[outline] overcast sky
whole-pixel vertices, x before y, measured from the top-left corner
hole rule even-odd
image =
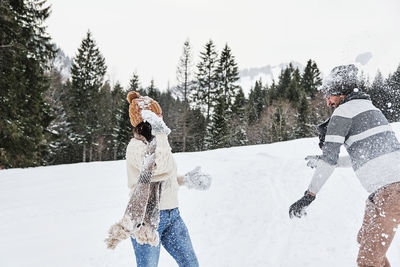
[[[226,42],[230,46],[240,68],[259,67],[270,64],[274,65],[292,60],[305,64],[309,58],[315,60],[323,72],[329,72],[334,66],[353,62],[358,53],[371,52],[373,56],[366,68],[374,77],[377,67],[386,75],[396,69],[400,63],[400,0],[240,0],[106,0],[47,0],[52,6],[52,14],[47,21],[48,31],[57,45],[70,57],[74,56],[88,29],[92,32],[108,66],[108,77],[112,83],[119,81],[124,87],[135,70],[139,75],[142,85],[147,86],[153,77],[159,88],[164,89],[168,83],[174,84],[177,63],[182,52],[183,42],[188,38],[193,46],[194,60],[198,60],[199,52],[208,40],[213,39],[219,52]]]

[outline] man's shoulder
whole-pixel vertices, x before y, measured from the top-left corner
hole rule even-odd
[[[374,106],[370,100],[364,99],[355,99],[342,104],[338,106],[333,113],[332,116],[338,116],[346,118],[352,118],[363,112],[375,110],[379,110]]]

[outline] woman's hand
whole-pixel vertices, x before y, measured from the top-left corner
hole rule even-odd
[[[204,190],[208,190],[211,185],[211,181],[212,179],[210,175],[202,172],[200,165],[193,170],[189,172],[184,175],[182,180],[184,185],[190,189]]]
[[[166,125],[162,118],[162,117],[157,116],[155,113],[149,110],[142,110],[141,113],[141,115],[144,121],[146,121],[151,125],[152,129],[152,135],[154,136],[158,134],[164,134],[168,135],[171,131]]]

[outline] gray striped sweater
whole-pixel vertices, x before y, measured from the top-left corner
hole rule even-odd
[[[341,145],[344,145],[351,159],[352,166],[361,183],[368,192],[373,192],[379,188],[388,184],[400,181],[400,144],[387,120],[379,109],[374,106],[367,95],[360,93],[354,93],[347,96],[341,104],[335,110],[328,125],[322,157],[323,161],[328,164],[317,169],[311,182],[309,189],[312,193],[317,193],[333,170],[329,170],[329,166],[336,166],[338,159]],[[325,176],[322,172],[330,173]]]

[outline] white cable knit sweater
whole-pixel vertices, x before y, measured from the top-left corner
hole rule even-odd
[[[166,181],[165,186],[163,189],[160,201],[160,209],[162,210],[178,208],[178,200],[177,195],[179,186],[177,180],[177,167],[170,148],[166,134],[159,134],[155,136],[157,143],[155,158],[156,165],[153,174],[152,181]],[[142,165],[142,163],[144,156],[146,144],[142,141],[134,138],[133,137],[127,147],[126,154],[126,158],[128,182],[128,186],[132,191],[137,183]]]

